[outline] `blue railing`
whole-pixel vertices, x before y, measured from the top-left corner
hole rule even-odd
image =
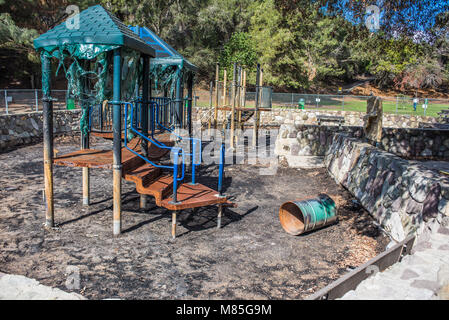
[[[158,102],[150,101],[150,106],[151,132],[153,140],[157,140],[154,136],[155,128],[155,124],[160,128],[171,133],[173,135],[180,140],[186,140],[191,141],[192,145],[192,153],[186,153],[186,155],[191,157],[192,175],[192,180],[191,184],[194,185],[196,184],[196,167],[200,165],[202,161],[201,152],[202,154],[202,142],[200,139],[180,136],[175,133],[175,130],[166,127],[159,122],[160,106]],[[162,103],[166,103],[171,100],[168,98],[151,98],[157,101],[162,101]],[[197,148],[199,151],[199,156],[197,156]]]
[[[223,196],[223,185],[224,173],[225,155],[225,146],[224,142],[221,146],[220,150],[219,169],[219,173],[218,188],[219,196]]]
[[[178,183],[185,179],[186,156],[191,156],[191,170],[192,176],[191,181],[191,185],[196,185],[196,179],[197,167],[201,165],[202,161],[202,143],[201,139],[179,136],[173,129],[166,126],[160,122],[160,116],[167,115],[168,111],[161,112],[162,106],[168,107],[172,100],[168,98],[153,98],[148,104],[149,110],[151,138],[141,132],[142,127],[141,110],[143,105],[142,101],[137,99],[132,102],[120,102],[123,114],[122,121],[124,133],[124,144],[125,148],[145,161],[155,167],[169,170],[173,170],[173,202],[177,203],[177,193]],[[128,146],[129,132],[153,144],[158,148],[170,150],[173,155],[173,166],[159,165],[148,159]],[[90,108],[89,129],[93,131],[112,132],[112,103],[108,103],[103,109],[103,105],[95,105]],[[177,139],[191,142],[192,152],[188,154],[182,147],[171,147],[158,140],[154,135],[156,127],[160,128],[173,134]],[[218,190],[221,197],[223,193],[224,166],[225,158],[225,147],[223,144],[220,150]],[[182,169],[179,173],[179,157],[181,153]],[[180,172],[182,177],[178,177]]]
[[[177,204],[177,196],[178,182],[182,182],[185,177],[185,154],[182,148],[173,147],[169,147],[152,140],[152,139],[143,134],[132,125],[134,124],[133,117],[135,108],[134,104],[126,102],[121,102],[122,105],[125,105],[125,116],[124,114],[125,121],[125,125],[124,144],[125,148],[145,161],[155,167],[164,169],[173,170],[173,197],[172,202]],[[129,130],[136,134],[140,137],[152,143],[158,147],[164,149],[170,150],[173,154],[173,166],[161,165],[155,163],[129,147],[127,142],[128,128],[128,114],[130,108],[130,125]],[[178,171],[179,161],[179,156],[180,152],[182,156],[182,172],[181,177],[178,177],[179,173]]]

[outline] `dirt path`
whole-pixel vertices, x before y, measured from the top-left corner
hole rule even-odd
[[[179,216],[178,238],[173,242],[170,238],[171,215],[151,202],[149,210],[139,211],[139,198],[132,183],[123,183],[123,234],[117,239],[112,238],[112,172],[92,169],[92,204],[88,209],[81,206],[81,169],[55,167],[56,220],[60,230],[52,232],[43,231],[44,207],[41,191],[43,187],[42,145],[38,144],[0,155],[0,272],[21,275],[36,279],[43,284],[68,291],[65,286],[67,266],[76,266],[80,271],[80,290],[73,290],[91,299],[114,298],[141,299],[298,299],[306,297],[346,272],[348,267],[354,267],[366,261],[382,251],[388,241],[381,233],[366,212],[354,205],[351,195],[336,184],[323,169],[309,170],[281,169],[276,176],[258,176],[258,168],[241,165],[226,168],[226,191],[240,207],[226,210],[222,230],[216,230],[216,207],[201,209],[195,215],[188,211]],[[283,202],[300,198],[312,198],[323,192],[333,197],[340,207],[340,222],[336,225],[299,237],[290,236],[283,231],[278,221],[278,209]],[[202,170],[209,178],[198,181],[213,187],[217,184],[217,170],[211,167]],[[78,141],[56,143],[56,148],[62,153],[77,149]]]

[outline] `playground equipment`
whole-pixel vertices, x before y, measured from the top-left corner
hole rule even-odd
[[[236,128],[243,130],[243,124],[254,116],[253,136],[252,145],[257,147],[258,133],[260,125],[260,111],[271,111],[271,108],[261,108],[264,90],[271,93],[271,87],[263,87],[263,69],[257,64],[256,89],[255,108],[250,108],[246,107],[246,91],[247,71],[240,66],[234,63],[233,68],[233,78],[230,85],[231,92],[229,100],[227,91],[228,85],[227,70],[223,69],[223,81],[220,81],[220,67],[218,63],[216,64],[215,87],[215,91],[212,82],[210,88],[210,100],[208,124],[209,131],[213,125],[213,129],[218,129],[218,119],[219,111],[222,111],[222,127],[223,141],[226,129],[229,130],[230,138],[230,146],[234,150],[237,139]],[[269,99],[266,99],[266,105],[271,107],[271,94],[269,94]],[[214,91],[215,93],[215,106],[212,105]],[[220,87],[221,89],[221,105],[220,102]]]
[[[80,28],[75,32],[62,23],[34,41],[35,48],[41,54],[42,66],[44,141],[44,163],[46,210],[46,227],[54,228],[53,165],[83,168],[83,205],[90,205],[90,190],[89,168],[113,169],[113,233],[118,236],[121,232],[121,187],[122,179],[136,183],[136,191],[141,194],[141,207],[145,207],[146,195],[154,196],[156,205],[172,211],[172,237],[176,236],[176,216],[183,210],[218,204],[218,226],[221,226],[221,217],[224,205],[231,205],[223,194],[224,156],[224,147],[221,148],[218,192],[198,183],[196,179],[197,168],[201,163],[201,141],[196,138],[179,136],[179,129],[187,128],[191,134],[191,111],[193,79],[196,68],[192,65],[185,69],[184,59],[179,55],[164,64],[158,58],[169,58],[170,53],[164,57],[169,45],[152,47],[100,5],[88,8],[79,14]],[[59,61],[58,70],[64,69],[68,82],[69,97],[77,100],[83,111],[80,123],[82,148],[78,151],[53,157],[53,100],[51,96],[51,58]],[[113,150],[98,150],[89,148],[89,137],[91,133],[113,140]],[[161,97],[152,97],[149,83],[163,83],[160,87],[165,94]],[[162,165],[158,161],[170,152],[173,162],[169,165]],[[178,144],[186,141],[192,146],[191,151],[173,144],[173,137]],[[185,81],[188,87],[186,105],[183,98],[183,87]],[[189,162],[192,182],[185,182]],[[162,39],[158,38],[158,43],[163,45]],[[67,61],[71,66],[66,69]],[[150,60],[156,60],[152,66]]]
[[[317,199],[301,201],[287,202],[282,205],[279,211],[280,222],[284,230],[288,233],[296,236],[313,230],[327,226],[336,222],[337,220],[337,211],[335,202],[328,196],[324,194],[320,194]]]

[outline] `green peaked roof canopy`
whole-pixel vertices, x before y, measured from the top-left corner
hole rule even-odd
[[[150,60],[152,64],[166,64],[179,65],[188,69],[197,74],[198,69],[195,65],[190,62],[157,35],[153,31],[146,27],[130,26],[129,28],[135,33],[144,41],[148,44],[155,49],[155,59]]]
[[[126,47],[135,50],[155,58],[155,50],[141,39],[116,17],[100,5],[96,5],[83,11],[73,18],[75,21],[79,17],[79,29],[68,29],[66,21],[60,24],[46,33],[42,35],[34,41],[35,50],[43,49],[47,47],[63,47],[69,45],[84,45],[84,44],[105,46]]]

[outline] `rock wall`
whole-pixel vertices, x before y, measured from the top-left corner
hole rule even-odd
[[[36,142],[41,140],[43,135],[43,116],[42,112],[32,112],[34,113],[29,113],[0,116],[0,151],[5,151],[20,145]],[[81,114],[81,110],[66,110],[62,111],[54,111],[54,134],[68,133],[79,130],[79,123]]]
[[[430,159],[449,160],[449,130],[427,129],[405,129],[383,128],[382,144],[382,148],[387,151],[407,159]]]
[[[296,124],[282,124],[280,128],[279,134],[276,141],[275,151],[277,155],[290,158],[297,156],[324,156],[334,135],[338,133],[343,133],[351,137],[360,138],[363,134],[363,128],[354,126],[324,126]],[[381,148],[386,151],[407,159],[433,159],[440,160],[449,159],[449,130],[425,129],[404,129],[384,128]]]
[[[322,115],[341,116],[345,118],[345,126],[363,126],[363,120],[364,112],[358,112],[331,110],[322,110],[318,111],[309,109],[307,110],[285,109],[274,109],[271,111],[265,111],[261,112],[261,125],[272,126],[278,126],[284,124],[293,124],[297,125],[304,124],[317,124],[317,115]],[[432,117],[405,115],[398,115],[387,113],[383,113],[383,126],[390,128],[418,128],[420,122],[425,123],[437,123],[436,119]],[[210,108],[194,108],[194,115],[193,119],[197,121],[201,120],[203,123],[207,122],[208,116],[210,112]],[[218,116],[219,123],[224,119],[220,110]],[[226,115],[230,115],[228,111]],[[252,123],[252,118],[249,123]]]
[[[325,157],[325,162],[329,172],[335,180],[349,190],[373,216],[391,236],[395,241],[401,241],[408,235],[415,233],[420,234],[427,228],[433,231],[437,230],[442,222],[449,217],[449,177],[444,176],[437,171],[428,169],[421,163],[404,159],[342,134],[336,134],[329,145]]]

